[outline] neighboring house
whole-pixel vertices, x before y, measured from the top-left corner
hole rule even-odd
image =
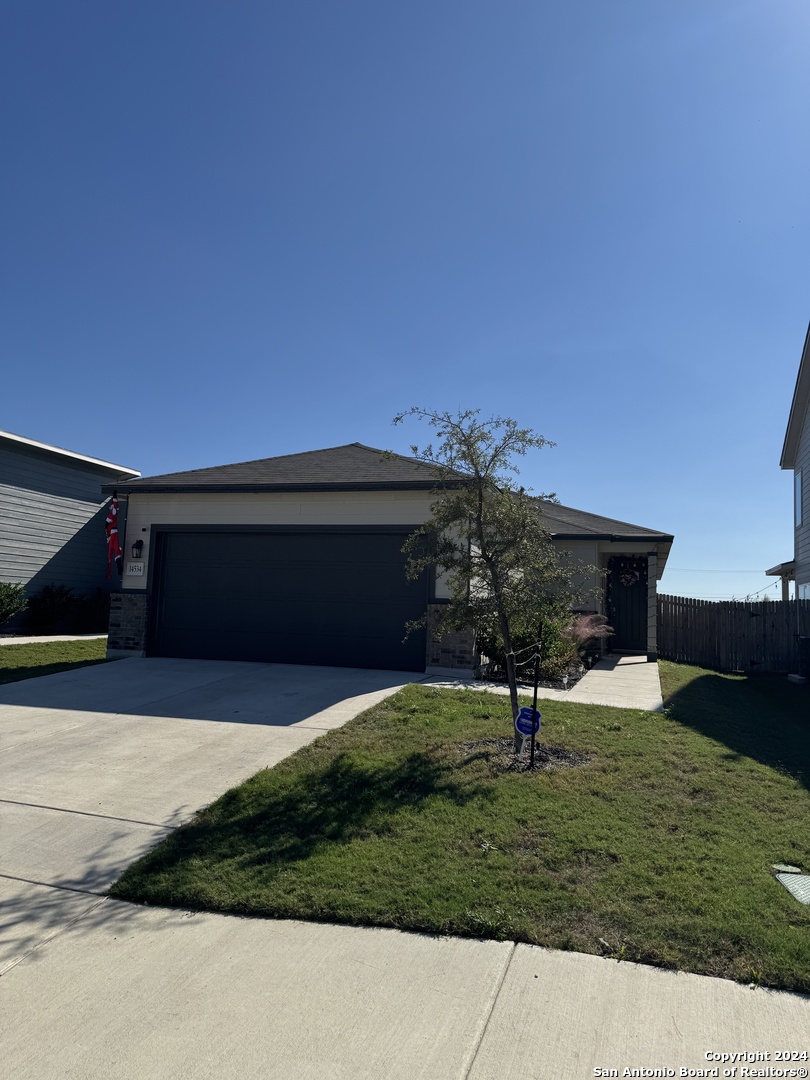
[[[799,599],[810,599],[810,330],[809,326],[800,362],[780,463],[782,470],[794,470],[794,557],[766,571],[767,575],[780,577],[782,582],[782,598],[786,600],[789,596],[789,581],[795,581],[795,596]]]
[[[436,473],[422,462],[357,444],[135,480],[118,485],[119,497],[129,500],[123,590],[113,597],[108,655],[146,655],[313,664],[405,670],[471,670],[476,662],[471,634],[455,634],[438,642],[426,628],[403,639],[405,623],[436,612],[448,596],[434,573],[409,582],[401,549],[407,535],[429,518]],[[622,626],[622,648],[655,652],[655,589],[673,537],[548,503],[548,525],[562,547],[609,571],[611,604]],[[140,558],[129,555],[138,540],[144,541]]]
[[[121,480],[130,481],[140,475],[137,471],[0,430],[0,581],[24,584],[28,596],[37,593],[46,585],[68,586],[77,594],[88,594],[106,585],[105,507],[110,498],[101,493],[101,484]]]

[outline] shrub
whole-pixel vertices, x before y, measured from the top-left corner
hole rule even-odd
[[[549,610],[542,620],[540,630],[540,679],[553,680],[566,673],[578,659],[595,660],[598,656],[598,642],[614,633],[613,629],[607,625],[605,617],[597,614],[583,614],[572,616],[570,611]],[[522,628],[520,632],[512,637],[522,678],[534,671],[531,665],[522,666],[533,656],[533,646],[537,643],[538,631]],[[489,658],[489,670],[491,674],[498,674],[506,670],[506,661],[496,635],[479,634],[477,644],[481,652]]]
[[[577,657],[577,647],[565,632],[570,620],[570,613],[548,612],[542,619],[539,629],[540,643],[540,678],[544,680],[554,679],[566,671]],[[538,638],[538,627],[531,629],[525,626],[513,632],[512,641],[521,678],[527,678],[534,670],[531,661]],[[489,658],[489,669],[491,674],[501,674],[506,672],[506,661],[500,635],[483,633],[477,636],[477,645],[481,652]]]
[[[62,585],[46,585],[40,592],[29,599],[27,627],[32,633],[71,632],[80,599],[74,595],[72,588]]]
[[[51,584],[29,599],[26,627],[33,634],[63,633],[67,634],[107,633],[109,620],[110,598],[108,593],[100,589],[89,595],[75,594],[71,587]]]
[[[0,626],[6,623],[26,609],[28,602],[25,596],[24,587],[20,584],[0,582]]]
[[[608,625],[605,616],[593,613],[577,615],[566,629],[565,633],[572,642],[581,658],[595,658],[599,652],[599,641],[611,636],[614,632],[613,628]]]
[[[100,589],[96,589],[94,593],[77,597],[75,616],[73,630],[78,633],[106,633],[109,625],[110,599],[110,594]]]

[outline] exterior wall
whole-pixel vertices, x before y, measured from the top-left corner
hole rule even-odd
[[[126,534],[122,536],[125,572],[123,582],[124,592],[111,613],[109,651],[143,652],[146,632],[146,597],[153,526],[209,525],[214,526],[267,525],[338,526],[391,525],[417,526],[429,518],[432,499],[429,492],[378,492],[236,493],[133,493],[128,500]],[[611,554],[648,554],[650,544],[584,540],[560,540],[557,547],[567,552],[567,561],[597,568],[583,575],[583,586],[591,593],[579,606],[580,610],[604,612],[603,584],[599,571]],[[439,641],[431,631],[442,605],[429,605],[426,668],[471,674],[479,663],[472,632],[449,635]],[[659,562],[657,556],[650,565],[648,604],[648,655],[656,654],[656,588]],[[140,538],[144,543],[141,575],[132,574],[131,544]],[[443,580],[436,579],[436,599],[448,596]],[[140,594],[145,601],[140,608],[133,598]]]
[[[805,415],[797,451],[794,472],[794,476],[800,471],[802,475],[802,524],[795,527],[795,515],[794,520],[795,535],[794,540],[795,577],[797,596],[802,585],[810,586],[810,406]]]
[[[602,613],[604,609],[603,584],[600,572],[601,563],[598,542],[594,540],[561,540],[555,543],[555,547],[562,552],[560,561],[569,566],[579,564],[590,569],[581,576],[582,600],[574,606],[574,610],[591,612],[596,611]]]
[[[149,561],[153,525],[203,525],[222,526],[257,525],[345,526],[384,525],[406,525],[416,527],[430,517],[430,492],[400,492],[228,493],[132,494],[128,499],[126,535],[121,536],[125,570],[121,595],[113,598],[108,643],[108,656],[142,655],[146,646]],[[131,546],[138,538],[144,541],[140,576],[132,573]],[[449,648],[455,657],[451,666],[458,666],[460,645],[455,641]],[[447,595],[446,587],[438,580],[435,593],[440,598]]]
[[[111,596],[111,606],[107,650],[107,658],[115,658],[126,656],[143,656],[146,643],[148,608],[148,595],[142,591],[117,592]]]
[[[147,583],[152,525],[208,525],[227,526],[250,525],[358,525],[420,525],[430,516],[430,492],[347,492],[184,494],[132,494],[129,498],[126,535],[122,544],[125,570],[123,584],[125,589],[146,589]],[[135,576],[129,571],[131,545],[138,539],[144,540],[142,576]]]
[[[89,593],[106,586],[106,544],[104,522],[107,497],[101,494],[101,485],[115,480],[115,474],[93,465],[64,459],[32,447],[1,445],[0,450],[0,581],[23,583],[29,596],[48,584],[62,584],[79,593]]]

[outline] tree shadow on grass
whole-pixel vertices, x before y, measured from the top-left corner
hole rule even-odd
[[[728,747],[734,754],[751,758],[765,765],[788,773],[810,789],[810,695],[807,688],[789,683],[783,676],[758,675],[739,680],[710,674],[699,677],[677,691],[665,702],[667,712],[673,719]]]
[[[360,761],[347,753],[340,753],[319,770],[278,773],[269,769],[226,795],[189,825],[179,829],[126,873],[111,892],[115,896],[152,902],[193,906],[205,881],[227,864],[229,876],[240,877],[243,884],[266,882],[287,868],[305,861],[327,845],[344,844],[356,838],[385,835],[394,828],[396,815],[435,797],[460,805],[487,794],[483,784],[459,784],[450,777],[454,767],[431,759],[426,753],[415,753],[396,764]],[[232,910],[238,910],[238,904],[226,904]]]

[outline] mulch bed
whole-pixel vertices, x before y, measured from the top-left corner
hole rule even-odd
[[[479,757],[485,757],[495,772],[532,773],[530,763],[530,744],[527,743],[526,754],[520,759],[515,754],[513,737],[502,737],[491,739],[484,739],[458,745],[459,754],[474,754]],[[572,768],[587,764],[591,760],[585,753],[557,746],[552,746],[538,740],[535,745],[534,773],[559,769]]]
[[[591,664],[574,663],[563,673],[553,678],[540,678],[538,687],[561,690],[570,690],[585,674]],[[481,677],[484,681],[507,684],[506,671],[496,665],[489,665],[484,671]],[[530,669],[522,665],[518,672],[518,678],[519,692],[526,693],[533,687],[533,678]]]

